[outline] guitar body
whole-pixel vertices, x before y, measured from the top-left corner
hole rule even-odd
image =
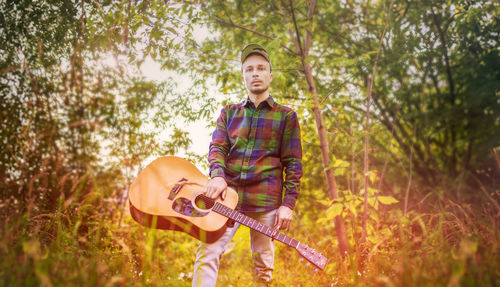
[[[182,231],[202,241],[209,243],[215,242],[225,231],[228,218],[209,209],[205,209],[202,204],[197,203],[196,199],[209,179],[199,171],[193,164],[186,160],[175,156],[165,156],[157,159],[141,171],[129,189],[130,212],[134,220],[145,226],[158,229]],[[228,187],[225,200],[218,199],[217,202],[231,209],[235,208],[238,202],[238,196],[235,190]]]

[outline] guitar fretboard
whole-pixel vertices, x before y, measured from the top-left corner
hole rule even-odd
[[[219,202],[215,202],[215,204],[212,210],[237,222],[248,227],[266,235],[292,247],[297,249],[299,242],[283,234],[278,232],[273,235],[273,229],[257,221],[252,218],[241,213],[237,211],[227,207]]]
[[[210,209],[215,212],[224,216],[274,239],[294,248],[306,259],[317,267],[323,270],[328,259],[313,249],[279,232],[273,233],[274,230],[270,227],[257,221],[254,219],[230,208],[209,198],[202,194],[200,194],[195,201],[201,200],[204,209]]]

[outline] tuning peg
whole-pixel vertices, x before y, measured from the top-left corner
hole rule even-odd
[[[308,262],[306,265],[306,266],[310,266],[312,264]]]
[[[320,270],[318,268],[314,268],[314,272],[318,272]]]
[[[300,263],[301,262],[305,260],[303,258],[299,258]]]

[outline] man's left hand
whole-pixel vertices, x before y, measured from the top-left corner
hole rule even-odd
[[[286,206],[280,206],[276,214],[275,218],[274,229],[276,233],[279,229],[285,229],[288,231],[290,227],[292,219],[292,216],[293,210]]]

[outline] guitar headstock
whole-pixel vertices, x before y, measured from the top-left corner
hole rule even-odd
[[[323,270],[326,265],[328,259],[320,253],[311,248],[305,244],[299,243],[299,244],[296,249],[303,257],[318,268],[322,270]]]

